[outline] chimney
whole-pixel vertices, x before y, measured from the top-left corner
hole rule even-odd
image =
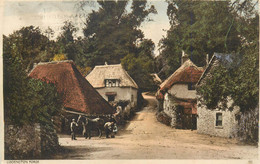
[[[189,59],[187,54],[185,54],[185,53],[182,49],[182,56],[181,61],[181,65],[186,61]]]

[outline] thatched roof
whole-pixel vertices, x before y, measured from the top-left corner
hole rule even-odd
[[[109,104],[107,101],[102,98],[102,97],[91,85],[81,74],[77,69],[73,62],[74,61],[66,61],[54,62],[40,63],[36,65],[30,73],[29,76],[36,79],[40,79],[44,81],[54,83],[56,86],[59,93],[60,91],[63,95],[63,106],[67,109],[73,110],[73,111],[85,113],[90,114],[111,114],[115,112],[113,108]]]
[[[177,83],[197,83],[197,82],[202,74],[203,70],[203,68],[202,67],[198,67],[189,59],[188,59],[169,77],[160,85],[160,89],[157,93],[157,98],[161,99],[163,95],[162,95],[161,91],[165,91],[171,88],[172,86],[173,85]]]
[[[100,88],[105,87],[104,79],[119,79],[120,81],[120,87],[132,87],[138,89],[138,87],[136,83],[135,82],[123,68],[121,64],[118,64],[114,65],[109,65],[95,66],[95,67],[86,77],[86,78],[94,88]]]

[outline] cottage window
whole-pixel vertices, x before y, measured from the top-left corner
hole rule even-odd
[[[188,83],[188,90],[195,90],[195,85],[191,83]]]
[[[120,83],[119,79],[105,79],[104,84],[105,82],[105,87],[119,87]]]
[[[108,102],[110,102],[115,100],[115,95],[110,95],[106,96],[108,97]]]
[[[222,113],[216,113],[216,126],[222,126]]]

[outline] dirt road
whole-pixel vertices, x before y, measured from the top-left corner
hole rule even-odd
[[[155,116],[156,108],[156,99],[152,96],[143,96],[148,101],[148,105],[141,111],[136,113],[135,117],[122,129],[118,133],[115,138],[107,139],[104,137],[100,138],[94,137],[90,140],[78,137],[78,140],[74,141],[70,141],[70,136],[63,137],[59,139],[60,143],[67,150],[54,158],[67,159],[256,159],[258,155],[258,148],[254,146],[244,145],[238,144],[235,140],[231,139],[222,138],[199,134],[195,131],[173,129],[162,124],[157,121]]]

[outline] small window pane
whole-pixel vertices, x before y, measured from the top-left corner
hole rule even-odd
[[[188,86],[188,90],[195,90],[195,85],[191,83],[189,83]]]
[[[216,113],[216,126],[222,126],[222,113]]]

